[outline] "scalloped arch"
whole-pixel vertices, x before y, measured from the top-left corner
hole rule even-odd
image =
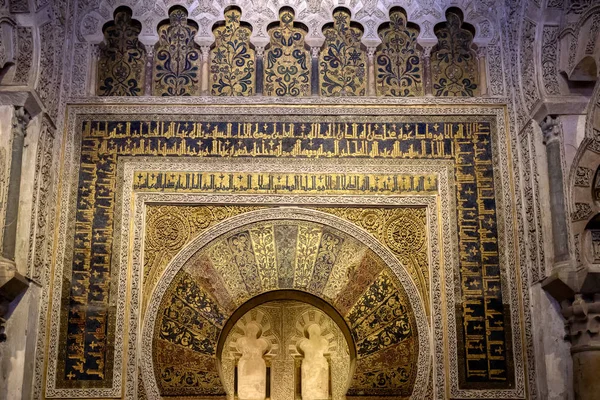
[[[486,5],[484,0],[437,1],[429,0],[405,0],[401,2],[395,0],[351,1],[348,5],[346,1],[326,0],[286,0],[281,2],[275,1],[241,0],[235,3],[243,11],[244,19],[253,26],[251,40],[255,45],[262,46],[268,44],[267,24],[277,20],[279,7],[290,6],[296,11],[296,21],[305,23],[309,28],[307,42],[312,46],[321,46],[324,39],[321,28],[331,20],[332,11],[340,5],[350,10],[353,20],[363,25],[365,29],[363,43],[368,47],[374,47],[380,43],[377,33],[377,26],[388,21],[390,8],[400,6],[406,10],[409,20],[418,24],[431,25],[431,33],[426,29],[422,30],[418,40],[435,41],[432,26],[444,20],[444,10],[451,6],[460,7],[464,12],[466,22],[473,25],[478,33],[474,42],[480,47],[487,44],[497,35],[497,22],[489,19],[489,11],[490,5]],[[231,4],[221,0],[192,0],[182,4],[174,0],[159,3],[148,0],[139,1],[125,0],[115,3],[110,0],[101,0],[100,4],[91,2],[81,10],[80,26],[77,32],[78,39],[82,42],[98,43],[102,41],[101,26],[112,18],[112,14],[118,6],[129,6],[133,11],[132,18],[142,21],[142,36],[147,37],[143,42],[152,44],[156,37],[156,27],[159,22],[167,17],[169,8],[174,5],[183,5],[189,12],[189,17],[199,24],[200,28],[197,38],[198,44],[210,46],[214,39],[210,27],[222,17],[224,10]]]

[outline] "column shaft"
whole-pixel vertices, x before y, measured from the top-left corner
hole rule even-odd
[[[207,96],[211,94],[209,86],[209,68],[210,50],[210,46],[202,46],[201,49],[202,53],[201,72],[201,96]]]
[[[367,96],[376,96],[376,75],[374,63],[374,55],[376,48],[374,47],[369,47],[367,53],[367,61],[368,67],[367,74]]]
[[[548,116],[540,125],[544,135],[544,142],[546,146],[548,177],[549,176],[550,207],[552,223],[554,258],[555,263],[566,262],[569,258],[569,243],[566,216],[565,200],[563,182],[562,163],[561,158],[560,123],[558,119]]]
[[[17,107],[13,117],[11,159],[9,180],[4,229],[2,247],[2,257],[9,260],[14,261],[15,257],[15,248],[17,228],[19,201],[21,178],[21,172],[26,125],[29,121],[29,117],[23,107]]]

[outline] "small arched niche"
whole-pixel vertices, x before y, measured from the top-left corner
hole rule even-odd
[[[221,335],[217,352],[221,377],[228,399],[233,400],[269,399],[273,400],[298,399],[344,399],[350,385],[356,354],[355,346],[349,328],[338,313],[319,298],[300,291],[282,290],[260,295],[246,303],[230,318]]]
[[[583,240],[584,244],[583,248],[585,249],[584,254],[587,262],[591,264],[600,264],[600,213],[591,218],[586,226]]]

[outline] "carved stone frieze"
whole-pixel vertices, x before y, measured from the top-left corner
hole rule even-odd
[[[534,56],[534,44],[536,41],[536,34],[537,24],[529,19],[524,19],[522,28],[520,50],[520,68],[521,90],[527,110],[531,110],[540,97],[537,85],[536,72],[536,64]]]
[[[575,173],[575,180],[574,185],[576,186],[587,187],[591,186],[593,176],[594,172],[591,168],[584,167],[582,166],[578,166]]]
[[[565,0],[548,0],[547,7],[550,8],[554,8],[561,9],[565,6],[564,5]]]
[[[578,202],[574,204],[575,209],[572,211],[571,216],[572,221],[581,221],[586,220],[592,215],[593,211],[592,212],[592,208],[591,204]]]
[[[593,4],[594,4],[595,0],[570,0],[567,9],[567,13],[570,14],[581,14],[586,11],[587,8]]]
[[[51,117],[56,118],[59,106],[58,102],[61,88],[60,84],[62,76],[63,57],[65,30],[59,23],[48,22],[40,26],[39,30],[41,49],[40,58],[39,79],[36,88],[41,99],[44,103]]]
[[[546,25],[543,29],[542,40],[541,62],[542,68],[542,76],[546,93],[550,95],[555,95],[560,94],[560,90],[558,82],[558,45],[559,47],[558,39],[559,27]]]
[[[30,78],[33,64],[32,62],[34,54],[33,35],[33,28],[29,27],[17,27],[16,31],[18,48],[16,56],[16,69],[12,84],[19,85],[28,85]]]
[[[529,261],[531,268],[531,279],[533,283],[545,278],[545,269],[543,255],[543,250],[542,229],[540,219],[540,214],[537,183],[535,165],[536,161],[534,144],[532,142],[534,133],[531,125],[529,125],[520,137],[520,146],[523,169],[523,191],[525,219],[527,223],[526,233],[527,235],[527,249]]]
[[[11,13],[28,13],[30,10],[29,5],[29,1],[27,0],[8,0],[9,4],[9,9]]]
[[[502,48],[498,43],[488,45],[487,52],[486,63],[488,67],[488,91],[491,96],[504,96],[506,92],[503,67]]]
[[[38,283],[43,283],[45,272],[49,266],[48,250],[52,245],[52,233],[50,229],[51,225],[49,221],[52,217],[51,212],[50,196],[53,191],[52,181],[52,177],[54,134],[54,128],[51,122],[46,118],[42,122],[37,148],[34,180],[33,187],[33,202],[34,209],[31,217],[30,244],[28,256],[28,278]]]
[[[592,20],[592,24],[589,31],[588,36],[588,40],[585,47],[585,51],[584,51],[586,55],[594,55],[596,44],[597,39],[600,32],[600,12],[593,15]]]

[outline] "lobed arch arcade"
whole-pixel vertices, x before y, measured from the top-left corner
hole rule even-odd
[[[169,9],[167,18],[158,23],[155,30],[157,38],[143,37],[144,24],[135,19],[130,8],[123,6],[115,8],[113,19],[102,26],[103,40],[99,45],[89,92],[101,96],[195,96],[202,95],[225,96],[250,96],[254,95],[295,97],[318,96],[380,96],[403,97],[431,95],[438,96],[478,96],[487,94],[487,85],[484,44],[476,27],[466,22],[462,9],[450,6],[445,12],[443,20],[433,26],[428,21],[424,28],[433,38],[426,40],[420,39],[422,28],[409,18],[405,8],[393,6],[375,27],[372,22],[366,26],[357,21],[349,7],[335,7],[329,14],[327,21],[318,28],[302,22],[293,7],[286,6],[279,8],[279,16],[265,26],[266,33],[256,37],[256,27],[246,20],[243,9],[238,6],[228,6],[210,29],[211,39],[199,40],[200,31],[209,29],[190,17],[189,10],[176,4]],[[368,39],[369,32],[376,32],[377,40]],[[310,38],[317,29],[321,38]]]

